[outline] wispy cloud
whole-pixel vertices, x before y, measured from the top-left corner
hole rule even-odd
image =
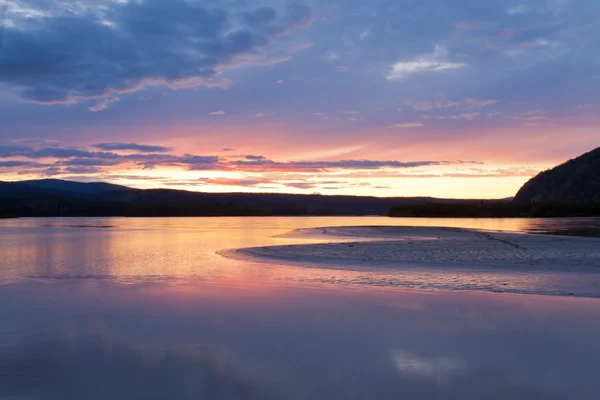
[[[489,100],[471,99],[467,99],[465,102],[470,108],[477,109],[483,108],[497,104],[497,100]]]
[[[408,122],[410,123],[405,123],[393,124],[392,127],[395,128],[403,129],[414,128],[418,128],[424,126],[424,124],[420,122]]]
[[[457,28],[461,30],[468,31],[475,30],[479,28],[479,24],[477,23],[472,23],[462,22],[464,23],[459,23],[455,25],[456,27]]]
[[[176,167],[189,171],[216,171],[266,173],[272,172],[289,173],[308,173],[353,170],[404,169],[417,167],[474,164],[479,163],[474,161],[460,161],[431,160],[411,161],[356,159],[349,159],[333,161],[320,160],[312,161],[276,161],[260,155],[239,155],[225,156],[186,154],[182,155],[155,152],[139,153],[144,150],[165,151],[166,147],[139,144],[114,142],[94,145],[94,148],[112,149],[116,151],[123,150],[132,150],[137,152],[124,154],[111,151],[93,151],[86,148],[56,147],[47,147],[37,148],[30,146],[0,146],[0,156],[3,168],[17,168],[25,165],[38,173],[57,175],[75,172],[75,166],[80,171],[92,171],[92,167],[99,170],[132,169],[146,170],[162,167]]]
[[[225,115],[226,113],[226,112],[222,110],[217,110],[219,111],[210,112],[209,115]]]
[[[88,110],[94,112],[98,112],[106,110],[109,106],[112,103],[120,101],[120,98],[116,96],[112,96],[114,97],[110,97],[97,100],[95,105],[93,106],[88,107]]]
[[[444,120],[473,120],[480,116],[480,112],[474,112],[472,113],[463,113],[455,115],[444,116],[440,116],[436,117],[437,119]]]
[[[436,72],[442,72],[452,70],[459,69],[465,66],[465,63],[453,62],[445,60],[448,53],[444,48],[436,45],[433,53],[420,56],[412,60],[399,61],[392,65],[390,71],[386,77],[388,80],[397,81],[403,80],[413,75],[418,74]]]
[[[522,121],[534,121],[543,120],[547,118],[547,112],[541,109],[533,109],[535,110],[524,111],[526,112],[513,113],[515,114],[505,116],[506,120],[507,119]]]
[[[111,142],[101,143],[92,145],[92,147],[103,150],[110,151],[129,150],[139,152],[168,152],[172,150],[172,148],[166,146],[146,145],[135,143]]]
[[[428,111],[433,109],[457,107],[462,106],[460,102],[445,100],[447,99],[440,99],[433,101],[418,101],[406,100],[404,104],[410,107],[416,111]]]
[[[486,99],[467,99],[463,101],[455,101],[444,98],[439,98],[433,101],[426,100],[424,101],[418,101],[406,100],[405,105],[416,111],[429,111],[434,109],[457,108],[461,108],[461,107],[473,109],[479,109],[491,106],[496,104],[498,100]]]

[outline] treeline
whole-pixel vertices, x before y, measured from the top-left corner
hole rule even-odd
[[[335,209],[326,209],[310,210],[306,207],[301,205],[279,206],[259,205],[248,205],[216,202],[196,204],[192,203],[171,203],[167,202],[147,203],[132,203],[110,202],[101,201],[97,202],[89,201],[51,200],[46,202],[24,203],[12,202],[6,206],[10,211],[0,211],[0,218],[21,217],[97,217],[112,216],[135,217],[215,216],[271,216],[338,215]]]
[[[133,217],[190,216],[287,216],[386,215],[392,205],[443,200],[416,198],[388,198],[349,196],[335,196],[252,193],[206,193],[161,189],[142,190],[98,183],[92,184],[52,180],[0,183],[0,209],[15,216],[28,217],[129,216]]]
[[[483,201],[469,204],[453,203],[437,203],[393,206],[389,212],[389,217],[408,217],[471,218],[507,218],[528,217],[539,218],[600,216],[600,202],[538,202],[522,203],[511,201]]]

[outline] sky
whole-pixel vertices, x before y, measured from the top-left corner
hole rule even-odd
[[[596,0],[379,0],[307,1],[265,0],[0,0],[0,181],[50,178],[109,182],[142,188],[156,187],[211,192],[271,192],[462,198],[501,198],[513,196],[523,183],[539,172],[600,146],[600,3]]]

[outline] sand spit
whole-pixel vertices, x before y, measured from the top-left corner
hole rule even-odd
[[[409,267],[443,267],[466,268],[476,270],[507,270],[533,273],[537,271],[559,272],[600,273],[600,239],[560,236],[483,231],[457,228],[407,227],[385,226],[359,226],[355,227],[332,227],[300,229],[278,237],[285,238],[316,238],[325,240],[320,244],[302,244],[260,247],[221,251],[219,253],[227,257],[263,262],[310,266],[312,264],[342,268],[386,268],[399,269]],[[335,242],[327,242],[328,238]]]

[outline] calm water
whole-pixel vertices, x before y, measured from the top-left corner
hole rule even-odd
[[[400,225],[457,226],[496,230],[553,231],[597,226],[597,220],[416,220],[375,218],[315,218],[29,219],[0,221],[0,399],[399,399],[597,399],[600,388],[596,369],[600,361],[600,299],[483,293],[488,290],[557,294],[567,290],[586,296],[590,278],[567,275],[534,276],[517,274],[407,270],[393,274],[377,271],[325,270],[250,263],[225,259],[214,252],[226,248],[311,242],[270,237],[299,227],[352,225]],[[404,288],[455,290],[417,291]]]
[[[233,218],[78,218],[23,219],[0,221],[0,231],[2,255],[0,262],[0,283],[22,278],[75,279],[108,279],[131,283],[143,281],[170,282],[176,280],[279,283],[283,282],[298,285],[327,283],[341,285],[363,285],[427,289],[474,290],[600,297],[600,280],[596,274],[555,274],[517,273],[464,270],[405,268],[401,271],[379,270],[360,271],[346,266],[342,269],[296,268],[287,266],[256,264],[226,259],[215,253],[219,250],[255,246],[319,242],[323,240],[273,238],[297,228],[352,225],[407,225],[450,226],[493,230],[549,232],[571,230],[580,227],[600,226],[600,219],[570,219],[554,220],[532,219],[392,219],[384,217],[278,217],[260,218],[237,217]]]

